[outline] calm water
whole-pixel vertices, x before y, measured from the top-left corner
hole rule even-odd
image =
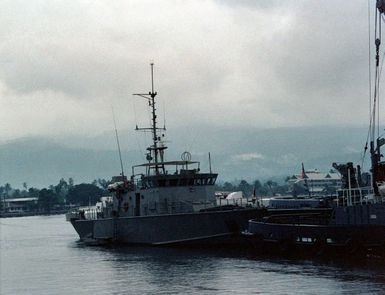
[[[373,260],[357,263],[345,261],[334,262],[302,260],[290,260],[258,257],[247,252],[241,253],[236,252],[205,250],[190,250],[143,247],[120,247],[114,248],[86,247],[77,242],[78,238],[71,225],[66,222],[63,215],[58,216],[13,218],[0,219],[0,295],[15,294],[385,294],[385,262]]]

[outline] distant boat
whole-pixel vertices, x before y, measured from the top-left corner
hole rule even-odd
[[[232,205],[218,206],[214,190],[214,185],[218,175],[212,172],[201,172],[200,163],[192,160],[190,152],[183,152],[181,160],[165,161],[165,154],[166,147],[161,131],[166,129],[157,127],[157,117],[155,103],[155,96],[153,78],[153,64],[151,64],[151,76],[152,90],[148,93],[139,95],[147,100],[151,110],[151,127],[135,129],[149,131],[152,136],[152,145],[148,147],[146,156],[147,162],[132,167],[132,174],[129,179],[124,175],[123,166],[121,176],[113,177],[112,184],[108,188],[113,194],[113,198],[103,200],[93,212],[86,210],[77,210],[67,213],[67,219],[71,223],[82,240],[89,244],[116,243],[159,245],[184,244],[197,244],[210,245],[216,243],[221,245],[240,242],[240,232],[247,227],[248,220],[259,215],[261,210],[252,206],[248,203],[241,205]]]
[[[378,107],[379,71],[379,48],[381,35],[376,38],[376,78],[373,107],[370,130],[371,138],[370,145],[372,181],[364,188],[359,166],[355,168],[352,163],[332,165],[342,174],[343,187],[339,190],[332,210],[328,210],[324,212],[299,212],[295,214],[273,214],[267,217],[254,219],[249,221],[248,229],[243,233],[252,243],[258,251],[290,254],[333,255],[347,255],[352,258],[370,255],[385,256],[385,162],[381,160],[381,146],[385,144],[385,138],[375,137],[376,125],[376,111]],[[381,0],[377,2],[376,18],[379,26],[385,9],[385,1]]]

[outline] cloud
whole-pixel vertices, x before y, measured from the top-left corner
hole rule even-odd
[[[239,161],[245,161],[262,160],[266,158],[261,154],[259,153],[243,153],[245,154],[240,154],[232,156],[232,159],[238,162]]]
[[[102,124],[112,129],[113,125],[112,117],[110,109],[104,110],[104,101],[77,101],[63,93],[55,92],[51,90],[42,90],[36,91],[31,94],[17,94],[12,90],[8,89],[4,84],[0,84],[0,95],[2,98],[0,101],[0,108],[8,110],[8,112],[2,112],[1,117],[3,121],[0,128],[1,139],[29,136],[49,135],[54,138],[59,138],[66,135],[73,134],[80,134],[87,136],[90,130],[94,129],[95,125]]]
[[[155,60],[155,87],[159,94],[159,111],[165,106],[169,126],[193,126],[197,123],[214,126],[243,126],[260,127],[305,126],[335,124],[365,124],[367,120],[367,1],[346,2],[341,0],[324,3],[317,1],[216,1],[85,1],[34,1],[8,1],[1,4],[0,15],[0,115],[5,126],[0,129],[0,137],[13,138],[30,134],[75,133],[95,134],[110,129],[110,104],[114,105],[118,120],[124,128],[148,122],[147,105],[130,94],[150,91],[149,60]]]
[[[357,154],[361,154],[363,152],[362,149],[360,149],[354,146],[346,146],[342,149],[340,149],[344,152],[347,153]]]
[[[298,154],[290,153],[286,153],[288,154],[283,154],[278,156],[278,157],[273,160],[276,164],[279,164],[284,166],[291,165],[301,165],[299,164],[300,160],[300,156],[299,158]]]

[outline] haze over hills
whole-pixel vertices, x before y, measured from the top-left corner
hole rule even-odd
[[[167,136],[171,143],[167,159],[178,158],[183,151],[191,151],[193,159],[202,160],[202,169],[207,170],[207,153],[211,152],[213,169],[219,173],[219,180],[279,178],[300,171],[302,161],[306,168],[330,169],[332,161],[359,161],[367,130],[353,127],[283,128],[289,126],[313,126],[321,124],[348,125],[365,125],[369,119],[367,95],[371,93],[368,76],[368,56],[374,71],[375,55],[368,55],[368,49],[375,52],[375,46],[367,44],[368,34],[374,35],[374,28],[368,22],[374,24],[375,15],[367,12],[375,9],[376,1],[340,1],[326,2],[321,8],[312,1],[234,1],[208,1],[203,5],[196,1],[121,1],[117,4],[89,5],[88,1],[33,1],[28,5],[20,5],[18,1],[6,1],[5,9],[0,10],[3,30],[0,60],[0,182],[20,186],[25,181],[30,186],[44,186],[57,183],[59,179],[71,177],[78,183],[119,173],[119,160],[113,131],[97,136],[92,135],[112,128],[111,105],[119,126],[132,127],[150,119],[149,104],[141,97],[131,97],[135,93],[146,93],[154,86],[158,122],[161,126],[165,117],[171,128]],[[144,158],[145,141],[131,130],[119,130],[126,173],[130,174],[129,167]],[[150,60],[155,62],[154,73],[150,67]],[[256,129],[261,126],[278,129]]]
[[[172,129],[167,132],[168,143],[167,160],[180,159],[181,152],[188,151],[192,154],[192,159],[201,161],[201,169],[208,171],[208,152],[211,152],[212,166],[213,170],[219,173],[219,181],[232,181],[244,179],[251,181],[257,179],[264,180],[271,179],[282,181],[286,176],[300,172],[302,161],[307,169],[316,168],[322,171],[329,171],[333,162],[351,161],[359,164],[366,138],[366,127],[318,127],[262,129],[228,128],[210,128],[203,126],[195,127]],[[65,137],[53,140],[46,138],[25,138],[0,144],[0,184],[10,183],[14,187],[21,187],[23,182],[27,182],[28,186],[43,187],[58,183],[60,178],[73,178],[75,183],[88,182],[98,178],[110,179],[112,175],[119,175],[120,167],[114,132],[92,137]],[[134,136],[130,130],[119,132],[126,175],[131,173],[131,165],[142,163],[144,159],[144,149],[146,145],[143,135]]]

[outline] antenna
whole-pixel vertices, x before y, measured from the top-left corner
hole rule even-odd
[[[163,121],[164,119],[163,126],[163,130],[166,130],[166,114],[165,105],[165,101],[163,98]]]
[[[164,165],[162,164],[163,160],[163,150],[167,148],[167,147],[159,145],[160,138],[157,133],[158,130],[165,130],[165,128],[158,128],[156,118],[157,118],[155,104],[155,97],[157,94],[157,92],[154,92],[154,63],[152,62],[150,63],[151,69],[151,91],[147,93],[143,94],[132,94],[134,95],[142,97],[148,100],[149,105],[151,108],[152,122],[152,126],[147,128],[138,128],[137,126],[135,130],[142,130],[144,131],[149,130],[152,132],[153,140],[153,145],[146,149],[155,156],[153,158],[154,160],[154,165],[155,173],[159,175],[159,167],[164,171]]]
[[[211,156],[209,151],[208,155],[209,159],[209,169],[210,173],[212,173],[211,160]]]
[[[152,86],[151,97],[152,95],[153,93],[154,95],[154,84],[153,73],[153,69],[154,63],[152,62],[150,63],[151,69],[151,76]],[[154,97],[156,95],[155,93]]]
[[[122,159],[120,145],[117,129],[116,124],[115,116],[113,107],[111,104],[111,107],[113,118],[115,132],[117,144],[119,155],[121,170],[121,174],[124,181],[124,173]]]

